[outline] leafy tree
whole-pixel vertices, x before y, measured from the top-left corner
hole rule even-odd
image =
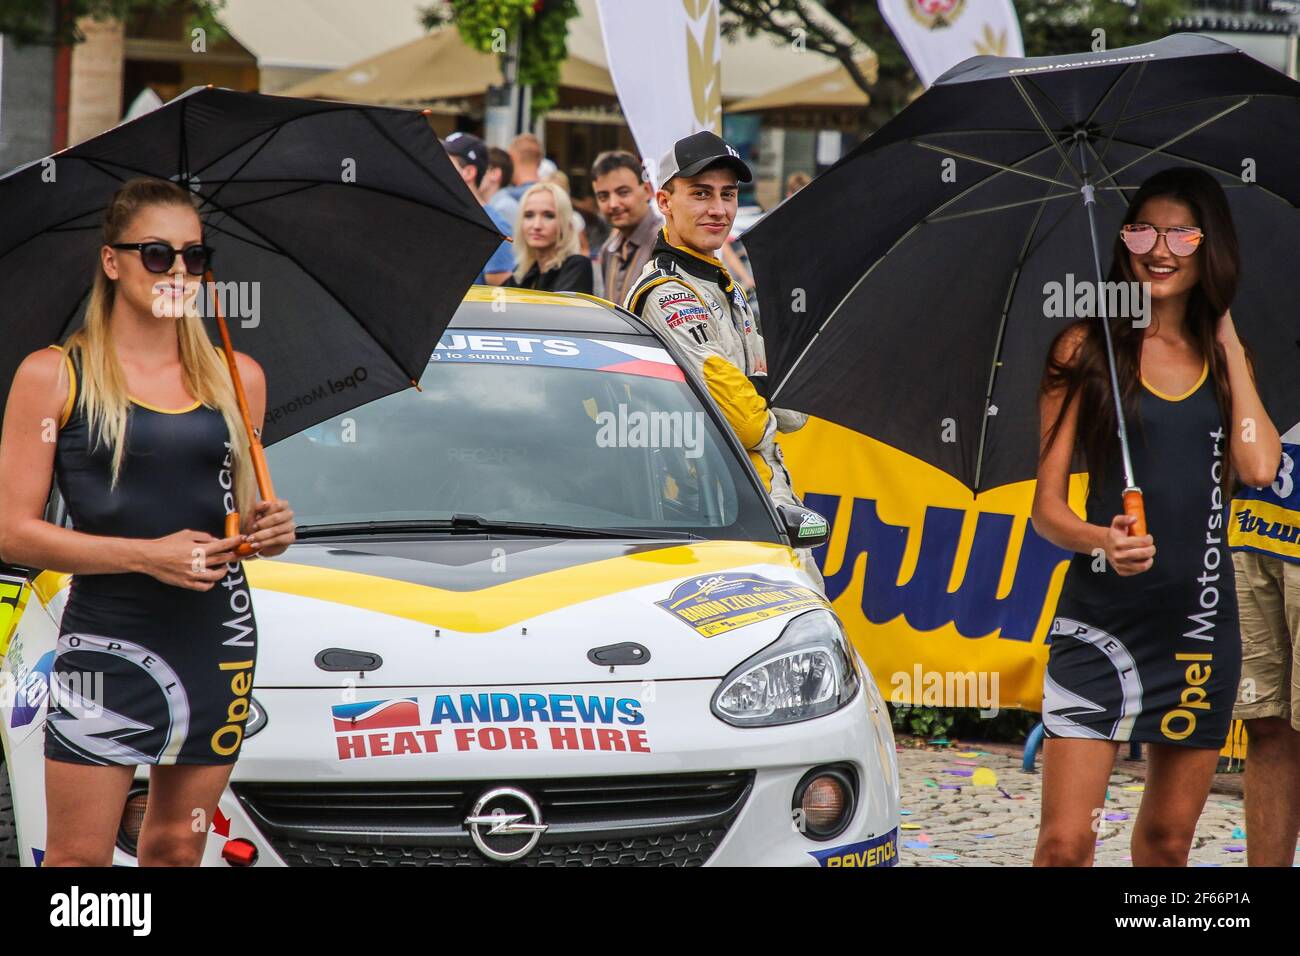
[[[919,89],[916,75],[873,0],[822,0],[821,7],[843,23],[876,54],[880,66],[874,84],[861,72],[852,67],[855,49],[832,36],[819,22],[815,10],[804,0],[719,0],[724,14],[721,28],[727,37],[742,31],[750,37],[762,31],[788,43],[794,26],[806,33],[806,47],[842,64],[857,85],[872,98],[863,120],[867,129],[877,128],[905,106]],[[1149,41],[1165,35],[1171,20],[1188,12],[1191,0],[1014,0],[1027,56],[1055,55],[1092,49],[1094,28],[1104,30],[1105,49]]]
[[[465,43],[480,52],[504,55],[509,51],[513,34],[519,30],[518,83],[531,86],[531,111],[534,118],[552,108],[558,100],[560,68],[567,55],[567,23],[579,14],[576,0],[445,0],[439,4],[421,9],[422,22],[427,29],[434,29],[448,23],[455,23]]]
[[[135,12],[166,12],[178,6],[177,0],[4,0],[0,5],[0,34],[6,34],[19,44],[62,45],[83,42],[86,36],[77,28],[77,21],[85,16],[100,21],[113,19],[125,21]],[[226,35],[217,18],[225,5],[225,0],[190,0],[185,5],[189,11],[189,28],[204,28],[210,40]]]

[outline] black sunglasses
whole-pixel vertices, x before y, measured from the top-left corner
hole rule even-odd
[[[159,240],[139,243],[112,243],[111,248],[125,250],[135,250],[140,252],[142,264],[150,272],[160,274],[168,273],[171,269],[178,251],[168,243]],[[186,270],[192,276],[201,276],[211,264],[214,250],[205,244],[195,243],[187,246],[178,252],[182,257]]]

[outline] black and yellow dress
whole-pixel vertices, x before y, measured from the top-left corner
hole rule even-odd
[[[1142,382],[1136,421],[1130,423],[1129,436],[1135,474],[1144,492],[1147,526],[1157,549],[1151,569],[1133,576],[1120,577],[1102,556],[1076,553],[1070,562],[1050,634],[1049,660],[1044,681],[1043,720],[1046,736],[1145,742],[1220,749],[1229,729],[1242,664],[1233,564],[1227,548],[1227,516],[1221,483],[1230,442],[1206,367],[1196,385],[1181,397],[1161,393]],[[1089,489],[1086,521],[1106,527],[1120,510],[1124,483],[1117,443],[1099,487]]]
[[[75,574],[60,626],[45,731],[45,756],[52,759],[87,764],[225,764],[237,760],[248,716],[256,655],[256,623],[242,562],[228,563],[226,576],[206,592],[170,585],[144,573]],[[55,476],[75,530],[95,535],[155,539],[187,528],[223,537],[225,514],[234,507],[229,435],[222,413],[199,403],[183,409],[162,409],[131,399],[125,436],[126,443],[118,486],[110,492],[111,450],[105,441],[95,448],[80,401],[81,366],[79,349],[64,356],[72,380],[57,437]]]

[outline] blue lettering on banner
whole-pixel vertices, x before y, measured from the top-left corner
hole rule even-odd
[[[859,555],[870,554],[861,597],[862,612],[872,624],[882,625],[902,616],[913,629],[926,632],[951,623],[963,637],[978,638],[997,632],[1002,639],[1031,642],[1048,597],[1053,572],[1070,554],[1038,535],[1027,521],[1010,591],[1004,598],[996,595],[1016,516],[990,512],[979,512],[968,559],[957,591],[948,591],[967,510],[932,506],[926,508],[916,569],[904,585],[897,582],[912,528],[890,524],[879,518],[875,499],[853,498],[850,507],[849,528],[842,562],[834,575],[824,574],[827,548],[816,548],[814,555],[824,575],[826,594],[833,602],[849,587]],[[809,492],[802,496],[806,507],[830,517],[832,528],[842,497]]]
[[[641,701],[635,698],[592,695],[521,693],[463,693],[458,695],[440,694],[434,697],[429,723],[563,723],[640,725],[645,722]]]

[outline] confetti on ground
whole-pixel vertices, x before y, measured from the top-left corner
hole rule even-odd
[[[959,752],[955,752],[954,756],[962,758],[969,758],[978,756],[978,753],[974,751],[963,751]]]
[[[1139,784],[1135,785],[1128,785],[1123,788],[1125,791],[1136,792],[1144,792],[1145,788],[1144,784]]]
[[[912,815],[913,811],[907,809],[903,809],[899,811],[900,815],[905,816]]]
[[[1223,848],[1225,852],[1236,853],[1244,852],[1246,848],[1245,846],[1237,845],[1230,845]]]
[[[1112,821],[1121,821],[1129,819],[1129,813],[1113,812],[1105,815],[1105,820]]]
[[[918,830],[922,829],[921,825],[914,823],[905,823],[901,824],[901,828],[907,830]]]
[[[928,849],[930,844],[912,840],[914,841],[905,841],[903,844],[904,848],[911,849]]]
[[[954,761],[955,764],[960,766],[975,767],[979,766],[978,762],[973,760],[959,760]]]
[[[973,771],[968,769],[948,769],[943,772],[950,775],[962,777],[970,777],[973,775]]]
[[[949,739],[941,737],[939,738],[930,739],[929,744],[937,746],[947,746],[949,743]]]
[[[941,790],[954,790],[960,793],[962,789],[961,785],[950,784],[942,785],[938,788]]]
[[[993,839],[997,837],[997,834],[987,833],[982,834],[976,834],[976,839]]]
[[[1246,839],[1246,833],[1244,829],[1239,827],[1233,829],[1232,836],[1233,839]]]
[[[924,781],[925,786],[933,788],[938,788],[938,783],[931,778],[926,778]]]
[[[974,771],[972,779],[972,783],[977,786],[997,786],[997,776],[991,769],[982,767]]]
[[[932,854],[930,858],[938,860],[954,860],[958,859],[957,855],[953,854]]]

